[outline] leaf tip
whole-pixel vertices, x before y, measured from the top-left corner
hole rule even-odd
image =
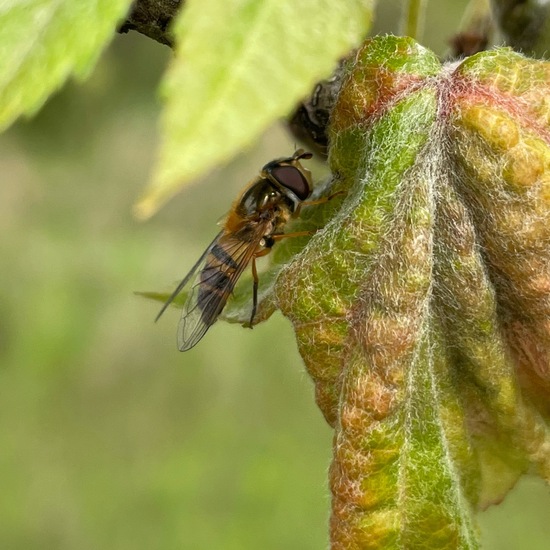
[[[159,202],[150,195],[145,195],[135,203],[132,209],[133,214],[135,218],[141,221],[146,221],[155,214],[158,210],[160,206]]]

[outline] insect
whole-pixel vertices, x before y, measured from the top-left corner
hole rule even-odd
[[[243,271],[251,264],[253,280],[253,303],[250,321],[251,327],[257,310],[259,280],[256,265],[256,259],[267,254],[279,239],[312,234],[309,230],[284,234],[284,228],[290,219],[298,216],[302,206],[324,202],[328,199],[305,202],[312,192],[311,174],[299,161],[312,158],[312,153],[299,149],[291,157],[274,160],[265,165],[258,176],[248,185],[233,204],[223,223],[222,229],[168,299],[157,316],[157,321],[168,306],[187,285],[191,284],[190,291],[183,308],[178,330],[178,346],[180,351],[186,351],[196,345],[213,323],[217,320]]]

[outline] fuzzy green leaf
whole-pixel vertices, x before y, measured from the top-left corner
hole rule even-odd
[[[333,504],[331,534],[333,549],[477,549],[473,512],[501,499],[521,474],[531,469],[550,482],[550,182],[549,112],[550,65],[504,50],[480,53],[458,65],[441,66],[436,57],[410,39],[383,36],[367,42],[348,63],[344,83],[332,117],[330,162],[336,188],[348,191],[341,209],[281,273],[275,286],[278,304],[295,326],[300,351],[316,386],[316,399],[328,422],[335,428],[334,457],[330,475]]]
[[[163,120],[163,142],[152,184],[136,207],[138,216],[148,217],[185,184],[235,155],[254,140],[274,120],[287,114],[300,99],[308,93],[314,83],[329,74],[339,58],[359,42],[368,30],[372,12],[372,0],[302,0],[188,0],[174,28],[174,34],[178,42],[176,53],[163,88],[166,104]]]
[[[0,129],[4,129],[22,114],[29,115],[39,109],[49,96],[62,85],[71,74],[81,79],[89,74],[102,50],[107,45],[114,34],[117,24],[127,11],[132,0],[5,0],[0,6],[0,62],[2,69],[0,73]]]

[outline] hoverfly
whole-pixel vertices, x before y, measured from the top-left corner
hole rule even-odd
[[[252,327],[257,308],[259,279],[256,267],[256,259],[269,253],[275,243],[284,237],[310,235],[311,231],[306,231],[284,234],[284,228],[290,219],[298,216],[302,205],[317,204],[326,200],[304,202],[312,192],[311,173],[301,165],[300,160],[312,158],[312,153],[299,149],[291,157],[274,160],[265,165],[258,176],[248,185],[233,204],[223,223],[222,229],[165,303],[156,318],[157,321],[172,301],[191,282],[190,291],[183,308],[178,330],[178,346],[180,351],[186,351],[196,345],[213,323],[217,320],[243,271],[251,263],[253,279],[253,303],[250,321]]]

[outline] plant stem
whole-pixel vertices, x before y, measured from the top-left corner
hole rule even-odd
[[[425,17],[425,11],[427,0],[409,0],[404,5],[401,29],[401,34],[405,35],[420,41],[422,37]]]

